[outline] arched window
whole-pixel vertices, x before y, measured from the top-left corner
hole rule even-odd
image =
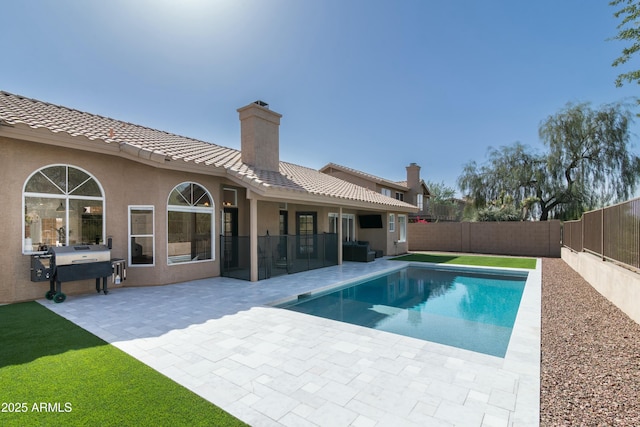
[[[168,264],[173,264],[206,260],[214,259],[214,247],[213,243],[214,229],[214,207],[213,200],[207,190],[197,183],[187,182],[180,184],[173,189],[168,198],[167,242]]]
[[[23,253],[46,250],[49,246],[63,246],[77,244],[87,244],[104,243],[104,199],[102,187],[97,180],[86,171],[70,165],[49,165],[35,172],[26,181],[23,192],[23,235],[24,239]]]

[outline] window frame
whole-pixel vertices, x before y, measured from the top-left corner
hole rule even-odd
[[[343,212],[342,218],[339,225],[343,228],[342,233],[343,241],[356,241],[356,229],[355,214],[344,214]],[[345,231],[345,220],[347,226]]]
[[[171,188],[167,197],[166,210],[166,236],[165,240],[166,246],[166,262],[168,266],[175,266],[207,262],[212,262],[216,260],[216,251],[215,226],[216,222],[215,215],[215,201],[212,196],[210,191],[203,185],[195,181],[183,181]],[[174,242],[169,242],[170,231],[169,220],[169,212],[177,212],[199,214],[210,214],[210,243],[211,257],[206,259],[201,259],[175,262],[170,259],[169,252],[169,244]],[[175,205],[170,204],[171,195],[174,191],[184,184],[188,184],[190,186],[195,185],[200,187],[208,197],[209,201],[211,202],[211,206]]]
[[[223,185],[222,192],[222,196],[223,200],[222,202],[223,208],[226,207],[238,207],[238,190],[235,188],[224,186]],[[226,204],[227,202],[226,201],[225,192],[233,193],[234,194],[233,199],[234,199],[232,203]]]
[[[340,223],[339,218],[339,213],[335,212],[330,212],[329,214],[328,212],[329,228],[329,233],[333,233],[338,234],[338,228]]]
[[[390,233],[395,232],[395,214],[393,213],[389,213],[388,224],[389,231]]]
[[[151,205],[128,205],[128,212],[128,265],[131,267],[153,267],[156,265],[157,253],[155,243],[155,238],[156,234],[155,227],[155,206]],[[151,237],[152,241],[153,257],[153,261],[151,264],[133,263],[133,258],[132,260],[133,253],[131,245],[132,239],[136,237]],[[144,234],[136,234],[132,233],[132,210],[150,210],[152,217],[152,235]]]
[[[349,213],[343,213],[341,218],[338,213],[332,212],[328,213],[329,221],[329,233],[333,233],[338,234],[338,227],[342,228],[342,242],[355,241],[356,239],[355,214]]]
[[[402,214],[398,214],[398,223],[399,237],[398,242],[402,242],[403,243],[407,241],[407,215]]]
[[[26,243],[27,207],[27,198],[42,198],[59,200],[64,206],[64,219],[63,223],[65,228],[64,244],[60,246],[68,246],[70,238],[69,221],[70,201],[84,200],[102,203],[102,216],[101,244],[106,243],[106,200],[104,188],[98,179],[92,174],[83,168],[70,164],[55,163],[43,166],[35,170],[25,179],[22,190],[21,209],[21,251],[23,255],[41,254],[45,251],[33,251],[33,241],[30,250],[25,250]],[[65,182],[67,186],[63,193],[58,194],[54,193],[43,193],[26,191],[28,183],[41,171],[55,167],[65,167]],[[92,196],[74,195],[73,193],[79,186],[69,190],[68,186],[69,182],[69,168],[74,168],[90,177],[81,184],[82,185],[90,180],[93,180],[100,192],[100,196]],[[43,173],[44,178],[50,179]],[[52,184],[59,188],[53,181]]]
[[[317,223],[318,225],[317,216],[317,212],[313,211],[297,211],[295,215],[296,225],[296,252],[299,257],[303,257],[316,258],[318,255],[317,238],[318,234]],[[311,218],[312,233],[302,233],[302,217],[305,217],[305,225],[308,225],[307,219]]]

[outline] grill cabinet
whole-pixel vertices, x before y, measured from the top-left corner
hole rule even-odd
[[[46,293],[45,297],[58,303],[63,302],[67,296],[61,291],[61,282],[91,279],[96,279],[96,292],[101,292],[100,281],[102,277],[102,290],[106,296],[108,292],[107,285],[107,277],[112,275],[113,271],[109,248],[104,245],[76,245],[74,246],[51,247],[45,257],[49,257],[49,273],[45,267],[38,276],[38,270],[32,270],[32,281],[34,274],[38,277],[44,277],[48,276],[50,283],[50,290]],[[32,260],[32,265],[36,262],[43,264],[43,255],[36,261]]]

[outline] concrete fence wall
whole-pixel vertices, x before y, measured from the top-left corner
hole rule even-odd
[[[637,273],[612,262],[604,261],[600,258],[592,254],[584,252],[575,252],[567,248],[562,248],[561,258],[577,272],[601,294],[615,305],[636,322],[640,324],[640,289],[640,275]]]
[[[410,251],[435,251],[477,253],[543,257],[561,257],[561,229],[560,220],[534,222],[467,222],[445,223],[408,223],[408,242]]]

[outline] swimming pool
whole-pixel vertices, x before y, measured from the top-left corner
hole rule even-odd
[[[369,279],[352,283],[315,294],[301,294],[294,300],[279,304],[281,308],[430,341],[500,357],[504,357],[506,352],[528,274],[526,271],[517,271],[439,267],[408,266],[402,269]]]

